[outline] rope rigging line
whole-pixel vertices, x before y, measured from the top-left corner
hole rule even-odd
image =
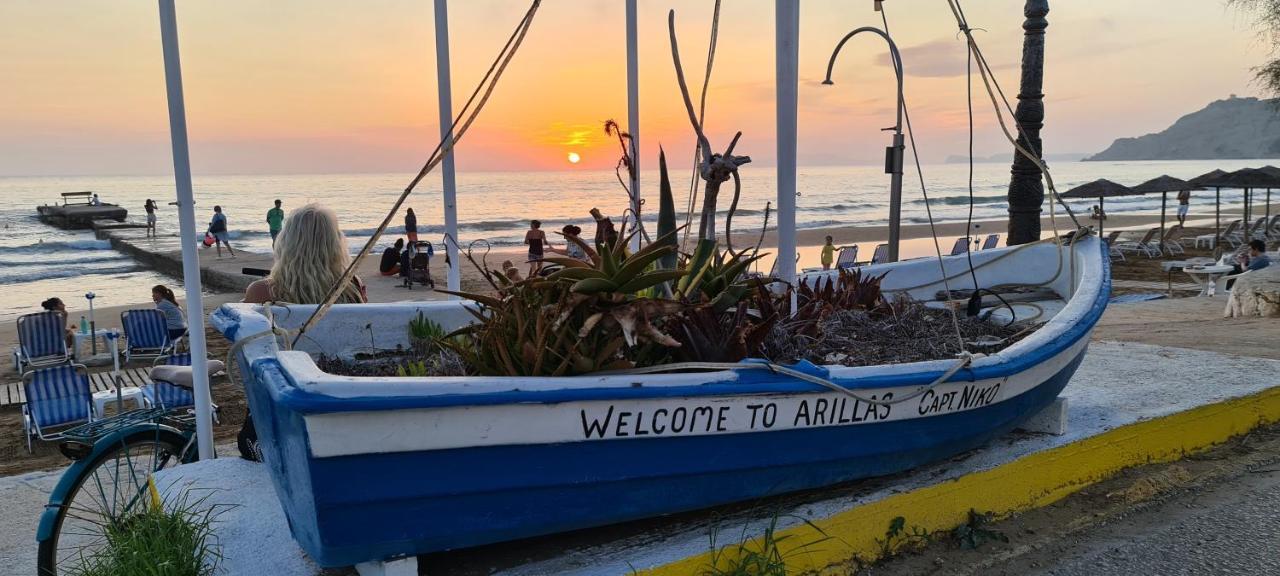
[[[936,258],[943,284],[949,298],[951,293],[948,276],[943,258],[933,217],[918,151],[910,118],[909,111],[905,98],[905,94],[900,94],[902,112],[916,170],[925,206]],[[966,344],[959,323],[958,317],[953,307],[947,306],[960,349],[966,351]],[[881,13],[885,36],[890,36],[886,13],[882,8]],[[889,58],[893,64],[896,72],[901,72],[896,69],[899,64],[898,58]],[[977,284],[975,279],[975,289]]]
[[[1074,213],[1057,192],[1051,173],[1036,151],[1032,151],[1021,145],[1009,130],[1001,108],[1001,101],[1011,117],[1015,118],[1015,129],[1030,147],[1030,139],[1020,124],[1016,122],[1016,114],[1000,86],[975,39],[965,16],[959,0],[947,0],[961,32],[966,36],[966,41],[972,56],[978,64],[978,69],[994,109],[1002,133],[1017,151],[1037,166],[1044,178],[1052,198],[1062,205],[1078,230],[1082,228]],[[1054,202],[1050,201],[1050,217],[1055,236],[1059,236],[1054,211]]]
[[[340,278],[330,288],[328,295],[299,329],[294,339],[294,344],[317,322],[324,317],[328,310],[342,293],[345,286],[350,283],[361,260],[371,251],[403,204],[423,178],[433,170],[452,150],[463,137],[485,106],[511,60],[518,51],[533,21],[542,0],[533,0],[530,6],[482,79],[455,118],[447,133],[436,147],[423,167],[401,194],[382,222],[370,237],[361,250],[352,260]]]

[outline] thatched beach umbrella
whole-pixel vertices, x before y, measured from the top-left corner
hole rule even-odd
[[[1105,216],[1104,199],[1110,197],[1141,195],[1133,189],[1106,179],[1100,179],[1075,187],[1060,195],[1063,198],[1099,198],[1099,211]],[[1102,235],[1104,228],[1104,220],[1099,217],[1099,235]]]
[[[1165,236],[1167,193],[1173,191],[1182,192],[1200,188],[1189,182],[1166,175],[1163,175],[1133,187],[1134,191],[1141,194],[1158,193],[1162,195],[1160,226],[1160,242],[1162,243]]]
[[[1251,205],[1250,194],[1253,189],[1269,189],[1273,187],[1280,187],[1280,175],[1269,167],[1268,169],[1250,168],[1240,169],[1225,176],[1218,180],[1222,187],[1240,188],[1244,189],[1245,199],[1243,221],[1245,236],[1244,241],[1249,241],[1248,233],[1250,229],[1251,213]],[[1269,208],[1266,215],[1269,219]]]
[[[1225,186],[1222,181],[1230,174],[1222,170],[1216,169],[1191,179],[1189,183],[1201,188],[1213,187],[1215,190],[1215,224],[1214,249],[1216,254],[1218,250],[1218,245],[1217,238],[1221,234],[1220,211],[1220,189]]]

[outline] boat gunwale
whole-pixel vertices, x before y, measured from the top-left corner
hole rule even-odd
[[[321,372],[306,352],[275,352],[267,342],[254,342],[240,352],[257,381],[268,384],[273,400],[302,414],[510,404],[654,398],[811,393],[828,391],[822,386],[762,370],[725,370],[712,372],[634,375],[589,375],[565,377],[461,377],[389,378],[337,376]],[[1106,306],[1110,290],[1110,276],[1105,243],[1093,235],[1075,242],[1066,258],[1074,258],[1075,248],[1096,244],[1094,255],[1101,263],[1096,274],[1087,266],[1082,268],[1071,299],[1056,316],[1025,339],[996,354],[982,357],[950,378],[950,382],[1003,378],[1022,372],[1067,351],[1090,333]],[[953,365],[951,359],[859,367],[817,366],[804,362],[793,367],[828,379],[849,390],[883,389],[924,386],[934,381]],[[218,308],[211,322],[230,339],[235,340],[244,324],[254,324],[259,330],[267,328],[265,317],[244,305]],[[339,395],[323,388],[335,385],[363,385],[390,382],[407,390],[390,393]],[[503,388],[495,390],[467,390],[478,383],[495,383]],[[1081,291],[1093,291],[1087,303],[1079,298],[1090,295]],[[594,379],[596,386],[583,384]]]

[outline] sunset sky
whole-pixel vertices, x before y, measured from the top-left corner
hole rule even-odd
[[[226,0],[177,3],[194,172],[204,174],[415,171],[438,141],[432,2],[428,0]],[[163,174],[172,171],[157,11],[155,1],[0,2],[0,175]],[[1215,0],[1053,0],[1047,39],[1045,152],[1098,152],[1115,138],[1160,131],[1179,117],[1231,94],[1257,95],[1249,71],[1267,56],[1253,34],[1250,19]],[[457,152],[459,170],[611,169],[618,149],[602,132],[603,120],[627,121],[623,0],[545,0],[528,37],[482,116]],[[804,0],[801,13],[800,164],[878,163],[888,138],[878,130],[892,123],[893,86],[884,46],[869,37],[851,41],[840,57],[833,86],[819,86],[831,50],[842,35],[858,26],[880,24],[870,0]],[[725,0],[708,108],[708,129],[714,146],[722,149],[736,129],[745,133],[737,150],[770,165],[774,155],[774,6],[765,0]],[[905,61],[907,99],[926,162],[965,152],[964,46],[944,0],[887,0],[890,24]],[[713,1],[640,0],[642,166],[653,168],[660,141],[677,165],[687,165],[693,140],[675,82],[666,30],[667,9],[676,8],[682,55],[694,89],[700,87]],[[464,102],[528,4],[517,0],[469,0],[450,3],[454,105]],[[1008,95],[1017,94],[1023,0],[967,0],[964,8]],[[1004,152],[986,97],[977,92],[977,154]],[[582,157],[577,165],[567,162],[570,151]]]

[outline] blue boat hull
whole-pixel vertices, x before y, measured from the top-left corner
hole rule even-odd
[[[295,536],[312,557],[323,566],[344,566],[375,558],[456,549],[681,512],[900,472],[972,450],[1009,431],[1051,403],[1063,389],[1084,356],[1083,350],[1062,370],[1029,393],[984,408],[939,416],[862,426],[814,428],[771,433],[569,443],[534,446],[500,446],[425,452],[408,452],[308,459],[305,445],[260,430],[264,443],[276,443],[296,506],[313,511],[315,523],[291,524]],[[254,411],[273,409],[264,391],[251,401]],[[301,415],[278,410],[273,421],[301,423]]]
[[[757,370],[675,375],[584,377],[573,379],[346,379],[321,373],[304,352],[281,352],[261,343],[245,344],[237,358],[246,376],[246,391],[265,456],[295,538],[315,561],[326,567],[482,545],[677,513],[896,473],[972,450],[1012,429],[1053,402],[1083,359],[1091,330],[1105,308],[1110,285],[1105,246],[1092,237],[1062,270],[1079,270],[1071,302],[1052,321],[1005,352],[982,358],[938,385],[948,361],[861,368],[800,367],[862,396],[891,393],[902,402],[890,408],[839,404],[849,397],[801,380]],[[399,329],[403,311],[388,315],[371,307],[344,309],[329,315],[336,334],[387,320],[386,330]],[[232,340],[265,329],[263,317],[245,308],[223,307],[212,320]],[[706,411],[697,433],[661,435],[654,424],[677,405]],[[758,405],[779,405],[777,423],[757,428]],[[605,414],[617,417],[596,430],[588,422]],[[1043,262],[1045,255],[1028,251],[1013,256]],[[974,255],[995,261],[999,254]]]

